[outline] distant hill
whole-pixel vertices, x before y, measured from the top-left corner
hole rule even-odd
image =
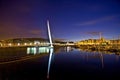
[[[47,39],[41,38],[15,38],[11,39],[1,40],[1,42],[12,43],[24,42],[28,42],[41,41],[49,41]]]
[[[0,42],[11,43],[19,43],[32,42],[37,41],[44,42],[48,42],[50,40],[43,38],[14,38],[12,39],[0,40]],[[55,42],[60,43],[65,41],[63,41],[57,40],[53,40],[53,42]]]

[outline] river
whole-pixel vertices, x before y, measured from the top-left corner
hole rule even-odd
[[[75,80],[96,80],[100,79],[103,80],[107,79],[107,80],[111,79],[116,80],[114,79],[119,78],[120,68],[120,55],[118,55],[113,52],[112,53],[108,52],[92,51],[78,49],[71,47],[62,47],[56,48],[53,50],[51,55],[50,56],[50,51],[46,50],[43,48],[41,49],[40,47],[37,51],[35,48],[27,47],[23,47],[25,48],[1,48],[0,51],[0,80],[70,80],[68,79]]]

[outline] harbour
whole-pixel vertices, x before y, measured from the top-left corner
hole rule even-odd
[[[38,80],[58,80],[75,79],[79,79],[84,78],[84,80],[91,79],[95,80],[100,78],[101,79],[109,79],[113,78],[114,79],[119,78],[120,64],[120,56],[115,54],[113,51],[113,53],[101,52],[87,51],[79,49],[73,48],[75,47],[69,48],[65,47],[61,47],[57,49],[55,49],[52,55],[51,60],[49,75],[49,79],[47,77],[47,68],[48,66],[49,54],[46,52],[47,53],[27,54],[27,46],[23,51],[20,49],[14,50],[16,49],[11,49],[11,51],[15,53],[13,54],[19,57],[23,54],[27,56],[25,57],[24,55],[24,59],[22,58],[17,59],[19,60],[13,60],[14,62],[4,63],[0,64],[0,79],[3,80],[7,80],[5,79],[12,80],[34,80],[32,79]],[[3,50],[4,54],[5,55],[9,58],[7,54],[7,53],[11,54],[12,53],[8,50]],[[4,57],[2,58],[6,58],[6,56],[2,56]],[[13,55],[12,58],[14,58]],[[29,58],[27,57],[28,55],[29,57]]]
[[[120,0],[0,0],[0,80],[119,80],[120,78],[120,20]]]

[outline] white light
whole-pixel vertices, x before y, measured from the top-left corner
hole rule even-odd
[[[32,45],[32,43],[29,44]]]
[[[8,46],[11,46],[13,44],[9,43]]]
[[[27,54],[31,53],[30,52],[30,48],[28,46],[27,50]]]
[[[47,74],[47,78],[49,78],[49,75],[51,62],[53,50],[53,48],[50,48],[50,52],[49,55],[50,53],[49,58],[48,67]]]
[[[27,45],[27,43],[24,43],[24,45]]]
[[[38,53],[37,52],[36,48],[34,46],[33,51],[34,49],[34,54]]]
[[[49,20],[47,20],[47,24],[48,30],[48,34],[50,42],[50,46],[53,47],[51,35],[50,27]]]
[[[38,41],[34,41],[34,45],[39,45],[41,43]]]
[[[20,44],[21,43],[16,44],[19,46]]]

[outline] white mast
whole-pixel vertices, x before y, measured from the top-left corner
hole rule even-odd
[[[50,27],[49,20],[47,20],[47,23],[48,33],[50,45],[50,47],[54,47],[53,46],[51,35]]]

